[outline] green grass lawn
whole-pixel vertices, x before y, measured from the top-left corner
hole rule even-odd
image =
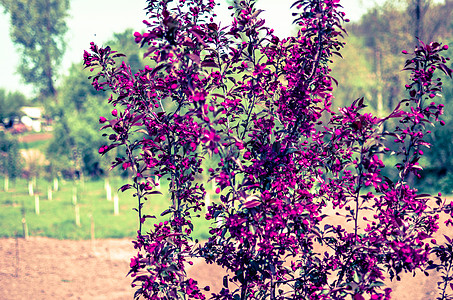
[[[43,151],[44,151],[46,147],[49,143],[49,140],[39,140],[37,141],[26,143],[23,142],[19,143],[19,148],[22,149],[37,149]]]
[[[48,200],[48,188],[53,187],[53,183],[43,179],[37,179],[34,192],[39,195],[39,216],[35,211],[35,196],[30,196],[28,190],[28,182],[24,179],[18,179],[14,182],[10,181],[8,192],[4,191],[4,179],[0,177],[0,237],[23,236],[23,211],[25,211],[25,218],[30,236],[43,236],[61,239],[91,239],[92,220],[94,224],[95,238],[114,238],[135,237],[138,226],[138,217],[133,208],[137,206],[137,199],[133,197],[131,190],[118,194],[119,202],[119,215],[114,215],[114,201],[107,201],[104,180],[93,180],[83,183],[59,181],[59,190],[52,193],[52,200]],[[163,217],[159,217],[160,213],[169,207],[169,200],[166,194],[167,184],[162,181],[162,189],[163,195],[152,195],[144,206],[144,213],[157,215],[159,219],[148,219],[145,228],[152,226],[156,222],[164,221]],[[194,237],[200,239],[207,239],[210,223],[203,218],[193,218],[194,228]],[[77,189],[77,201],[80,213],[80,228],[76,223],[75,206],[73,202],[74,189]],[[111,191],[116,191],[124,182],[119,178],[110,178]]]

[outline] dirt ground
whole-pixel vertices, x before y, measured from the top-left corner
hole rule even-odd
[[[37,141],[48,140],[52,138],[53,137],[52,133],[48,133],[48,132],[46,133],[39,133],[25,134],[18,137],[18,141],[24,143],[28,143]]]
[[[27,240],[20,238],[0,238],[0,300],[10,300],[29,299],[33,300],[62,299],[112,300],[133,299],[134,290],[130,287],[131,277],[126,277],[129,267],[130,258],[136,254],[131,241],[126,239],[112,239],[89,241],[59,240],[42,237],[31,237]],[[401,300],[433,300],[437,297],[436,282],[440,280],[440,275],[432,271],[431,276],[427,277],[420,272],[414,277],[410,274],[402,274],[402,280],[387,283],[393,290],[392,299]],[[212,292],[219,291],[222,287],[222,279],[225,274],[224,270],[217,266],[205,264],[201,259],[194,262],[193,266],[188,266],[188,275],[198,281],[200,289],[209,284]],[[445,227],[446,216],[442,215],[439,223],[440,229],[435,236],[438,242],[443,242],[445,235],[453,237],[453,227]],[[334,218],[325,220],[333,224],[340,222]]]
[[[0,300],[27,299],[39,300],[44,299],[109,299],[113,300],[128,299],[133,299],[134,290],[130,287],[131,277],[126,277],[129,267],[130,258],[135,254],[132,244],[129,240],[95,240],[94,245],[89,241],[81,241],[61,240],[39,237],[31,237],[27,240],[20,239],[0,239]],[[197,279],[203,287],[212,282],[211,287],[214,291],[220,289],[223,274],[221,269],[207,266],[200,261],[195,263],[189,270],[190,275],[197,274]]]
[[[45,299],[110,299],[114,300],[125,299],[133,299],[133,291],[130,287],[130,277],[126,277],[130,257],[134,255],[134,250],[130,241],[126,240],[96,240],[93,244],[89,241],[58,240],[40,237],[32,237],[27,240],[21,239],[0,239],[0,299],[6,300],[21,299],[32,299],[36,300]],[[404,274],[401,284],[390,284],[394,290],[393,299],[402,300],[435,299],[435,289],[438,276],[427,277],[423,275],[413,278],[411,274]],[[201,288],[210,284],[212,292],[220,289],[224,273],[221,268],[205,264],[201,261],[197,261],[189,270],[189,275],[198,280]]]

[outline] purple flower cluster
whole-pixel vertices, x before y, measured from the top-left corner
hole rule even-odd
[[[391,290],[384,287],[384,278],[399,278],[400,273],[427,269],[431,247],[428,241],[438,228],[438,213],[452,210],[438,195],[434,208],[429,202],[431,195],[420,194],[407,183],[409,176],[417,176],[421,167],[418,162],[428,144],[423,138],[429,133],[425,125],[441,122],[442,106],[432,102],[441,91],[441,81],[435,77],[436,70],[452,73],[440,53],[449,47],[436,43],[420,43],[407,61],[405,69],[411,72],[411,82],[406,85],[409,97],[401,101],[392,113],[385,117],[377,117],[363,112],[365,99],[358,99],[336,112],[332,111],[332,84],[338,82],[329,75],[332,55],[341,55],[344,15],[338,0],[299,0],[294,2],[295,22],[300,28],[296,36],[280,39],[266,26],[253,0],[238,1],[231,26],[223,28],[213,22],[214,0],[148,0],[148,32],[134,34],[135,42],[148,49],[145,54],[153,63],[134,75],[124,62],[117,66],[112,58],[123,56],[109,49],[93,45],[84,55],[85,66],[98,72],[91,78],[95,89],[111,89],[112,118],[100,117],[99,122],[110,131],[108,145],[99,148],[100,155],[121,146],[127,155],[115,159],[111,168],[120,166],[133,174],[131,183],[125,184],[120,190],[133,189],[138,202],[139,231],[134,245],[138,252],[129,265],[137,297],[149,299],[205,299],[209,286],[202,291],[194,280],[186,276],[185,267],[196,256],[229,270],[222,291],[211,294],[211,299],[389,299]],[[170,205],[161,215],[169,218],[145,232],[142,224],[156,216],[144,214],[143,203],[158,192],[155,176],[168,178]],[[192,240],[192,218],[200,217],[206,193],[205,183],[215,181],[220,199],[207,208],[206,219],[213,221],[209,239],[204,245]],[[383,176],[383,156],[397,157],[398,178],[391,179]],[[218,161],[218,166],[204,173],[201,163],[209,157]],[[393,130],[382,131],[383,125]]]

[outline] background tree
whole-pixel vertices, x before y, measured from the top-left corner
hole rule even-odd
[[[94,155],[93,147],[97,144],[94,139],[99,139],[99,135],[95,127],[99,114],[103,107],[101,99],[105,97],[105,93],[93,91],[86,83],[87,73],[82,70],[79,66],[74,64],[71,67],[68,74],[62,78],[62,83],[58,93],[59,102],[53,109],[58,111],[58,118],[53,130],[53,138],[48,147],[46,156],[50,159],[53,171],[61,172],[68,177],[70,177],[76,174],[99,175],[100,170],[99,157],[95,156],[97,160],[93,161],[88,158]]]
[[[21,156],[19,153],[19,148],[17,140],[10,135],[0,130],[0,174],[5,177],[14,178],[18,177],[21,173],[22,165],[22,161]]]
[[[133,35],[134,31],[130,28],[118,33],[114,33],[112,39],[106,43],[115,51],[122,53],[127,53],[127,56],[119,57],[115,59],[117,63],[121,63],[123,61],[131,67],[132,74],[139,71],[139,69],[143,69],[145,64],[152,64],[153,62],[149,59],[143,59],[143,55],[145,52],[143,48],[139,48],[137,45],[131,38]]]
[[[47,97],[51,97],[55,98],[57,91],[55,84],[57,76],[57,70],[59,66],[65,50],[65,44],[64,36],[67,30],[65,20],[69,6],[69,0],[0,0],[0,3],[10,15],[11,25],[11,39],[17,46],[22,55],[20,64],[18,70],[26,83],[31,84],[36,88],[40,98],[43,100]]]
[[[386,1],[383,5],[374,7],[361,17],[360,21],[347,27],[349,34],[358,37],[363,42],[364,52],[368,53],[367,57],[371,57],[372,75],[375,79],[373,91],[374,105],[379,113],[388,112],[403,94],[402,83],[406,81],[405,74],[401,71],[401,67],[404,63],[404,58],[400,54],[403,49],[410,50],[414,45],[414,35],[424,41],[444,40],[451,35],[451,18],[453,10],[453,1],[449,0],[443,3],[435,3],[430,0],[410,0],[408,1]],[[339,69],[337,73],[343,73]]]
[[[110,114],[110,107],[105,101],[107,94],[102,91],[95,91],[87,79],[90,74],[88,70],[84,70],[80,64],[73,64],[69,70],[68,75],[64,76],[58,91],[58,103],[54,104],[53,111],[58,112],[59,120],[54,129],[54,137],[47,150],[47,156],[51,160],[53,168],[68,175],[76,173],[82,173],[91,176],[102,176],[109,167],[110,158],[103,158],[99,156],[98,149],[105,143],[104,138],[99,134],[98,117]],[[123,61],[131,66],[131,71],[135,73],[144,68],[145,63],[151,63],[149,59],[142,60],[144,50],[139,48],[133,39],[133,32],[130,28],[122,32],[113,34],[113,38],[106,43],[115,51],[122,53],[128,53],[127,57],[119,57],[115,60],[119,65]]]
[[[404,58],[400,54],[402,50],[413,44],[413,40],[412,33],[406,30],[407,17],[403,7],[393,2],[386,2],[383,6],[374,8],[364,15],[359,23],[351,26],[349,32],[360,37],[362,39],[372,67],[372,75],[375,79],[374,98],[374,104],[378,113],[381,114],[390,109],[402,91],[400,87],[404,81],[405,74],[399,72],[404,62]]]
[[[451,21],[453,9],[453,0],[444,0],[443,3],[435,3],[431,0],[410,0],[407,4],[407,14],[408,18],[407,31],[412,32],[414,39],[420,38],[422,40],[431,41],[438,38],[444,39],[447,37],[451,36],[452,32]]]
[[[7,128],[12,126],[12,118],[21,115],[20,108],[27,104],[27,100],[25,96],[19,92],[6,93],[5,89],[0,89],[0,122],[3,126]]]
[[[372,50],[364,47],[364,38],[350,33],[347,38],[347,43],[341,53],[342,57],[333,57],[332,74],[333,77],[342,79],[338,86],[334,86],[335,101],[332,103],[336,107],[341,107],[360,97],[364,97],[367,99],[374,99],[377,92],[378,85],[375,72],[373,72],[373,62],[369,60]],[[374,113],[377,111],[376,103],[369,103],[372,105],[368,108]]]
[[[406,97],[403,82],[407,81],[405,72],[401,72],[405,57],[401,55],[401,50],[413,51],[413,45],[418,44],[415,35],[428,42],[438,40],[447,44],[453,40],[452,23],[453,1],[449,0],[439,3],[427,0],[406,0],[404,1],[387,1],[383,5],[374,7],[365,14],[359,22],[348,26],[347,46],[342,53],[344,59],[336,58],[333,68],[334,78],[341,78],[339,86],[334,90],[334,94],[337,99],[344,102],[336,105],[347,105],[347,101],[355,99],[361,95],[370,100],[368,110],[374,114],[382,115],[394,106],[397,100]],[[446,126],[433,128],[429,138],[433,146],[427,151],[426,156],[421,163],[425,170],[421,174],[423,179],[414,183],[420,190],[433,192],[440,190],[444,193],[452,193],[451,185],[453,176],[452,170],[453,144],[451,137],[452,120],[448,117],[453,95],[452,89],[453,85],[446,79],[443,87],[444,95],[442,102],[447,110],[445,120]],[[386,164],[391,165],[395,163],[386,159]],[[396,174],[386,174],[391,177],[398,176]]]
[[[453,194],[453,188],[453,120],[452,116],[453,112],[453,84],[448,81],[444,81],[443,90],[443,98],[439,102],[443,104],[445,112],[443,118],[445,126],[441,126],[433,127],[431,133],[426,140],[432,144],[431,150],[427,151],[425,159],[421,163],[424,168],[423,172],[421,173],[422,179],[419,183],[420,188],[431,192],[435,190],[440,191],[445,194]],[[449,48],[447,55],[452,55],[453,51]],[[449,41],[450,46],[453,41],[451,37]]]

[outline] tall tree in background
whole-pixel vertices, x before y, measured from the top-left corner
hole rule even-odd
[[[333,68],[334,78],[346,78],[334,92],[336,97],[351,100],[361,94],[371,101],[371,112],[382,116],[389,108],[393,107],[397,100],[404,96],[404,88],[402,82],[406,81],[404,72],[399,72],[404,64],[405,57],[400,54],[402,50],[412,51],[414,46],[418,43],[415,36],[426,42],[437,40],[450,45],[453,41],[453,28],[452,24],[453,6],[453,0],[446,0],[440,3],[430,0],[401,0],[399,1],[389,1],[368,11],[360,21],[347,27],[349,32],[348,43],[355,46],[350,48],[346,47],[342,53],[346,60],[336,62]],[[425,169],[421,172],[422,180],[417,183],[418,188],[427,192],[435,189],[447,193],[452,193],[453,173],[453,143],[451,139],[453,122],[446,113],[445,126],[432,129],[432,133],[427,138],[432,145],[431,149],[426,152],[426,158],[419,163]],[[443,85],[445,110],[451,110],[453,91],[453,85],[447,81]],[[386,174],[391,177],[397,174]]]
[[[409,21],[407,25],[408,31],[416,38],[426,41],[431,41],[435,39],[444,39],[452,35],[452,23],[451,21],[453,9],[453,0],[446,0],[442,3],[435,3],[431,0],[410,0],[407,5],[407,15]]]
[[[363,40],[366,51],[370,51],[375,80],[375,103],[376,109],[380,114],[392,107],[403,91],[400,87],[404,81],[404,73],[400,72],[400,66],[404,64],[404,58],[400,54],[403,49],[411,50],[416,43],[415,36],[425,41],[442,40],[451,35],[451,20],[453,9],[453,0],[447,0],[442,3],[435,3],[431,0],[410,0],[392,1],[388,0],[382,5],[369,10],[358,23],[351,25],[347,28],[350,34],[354,35]]]
[[[406,75],[398,71],[404,63],[404,57],[400,56],[401,51],[413,44],[412,32],[406,30],[406,25],[409,21],[404,8],[396,3],[387,1],[383,6],[374,8],[368,11],[362,18],[360,22],[354,25],[349,29],[350,33],[362,38],[371,59],[372,70],[375,81],[375,89],[374,102],[377,113],[381,115],[390,108],[394,106],[393,103],[398,97],[401,91],[400,87],[405,80],[401,77]]]
[[[93,89],[87,78],[92,74],[87,70],[83,70],[80,64],[73,64],[61,79],[58,90],[59,103],[54,105],[53,110],[58,112],[60,122],[56,125],[53,132],[54,136],[47,149],[47,156],[50,160],[54,169],[68,176],[72,174],[95,176],[102,176],[109,167],[109,158],[99,156],[98,149],[105,143],[104,139],[99,133],[98,123],[99,117],[110,114],[111,109],[105,100],[108,95],[104,92]],[[134,75],[139,69],[143,69],[145,64],[149,64],[152,68],[155,64],[149,59],[142,59],[145,49],[141,48],[134,42],[132,29],[127,29],[121,32],[113,34],[112,39],[106,42],[112,49],[121,53],[128,53],[128,55],[115,58],[118,64],[124,62],[131,66],[131,71]]]
[[[428,191],[435,190],[440,191],[445,194],[453,194],[453,188],[453,116],[453,83],[449,82],[445,82],[443,86],[442,97],[439,102],[444,105],[444,114],[441,118],[445,121],[444,126],[433,127],[431,134],[426,137],[426,141],[432,144],[430,151],[426,151],[426,158],[419,163],[423,166],[422,177],[422,181],[420,185],[424,187],[429,187]],[[453,47],[450,47],[447,52],[447,55],[453,55]],[[449,45],[453,45],[453,36],[448,40]]]
[[[69,0],[0,0],[0,4],[4,7],[6,12],[9,13],[11,22],[11,39],[17,46],[22,55],[20,64],[18,70],[26,83],[34,85],[39,94],[39,98],[43,100],[48,97],[55,98],[57,91],[55,84],[55,80],[57,75],[57,71],[65,50],[64,34],[68,31],[65,21],[69,7]]]
[[[115,61],[120,64],[123,61],[131,67],[132,75],[139,71],[139,69],[143,69],[145,65],[150,65],[150,67],[154,67],[155,63],[148,58],[143,58],[145,51],[143,48],[138,47],[136,43],[131,38],[135,32],[130,28],[129,28],[121,32],[114,33],[111,40],[105,42],[115,51],[122,53],[127,53],[127,56],[122,56],[115,58]],[[89,89],[92,89],[91,85]]]

